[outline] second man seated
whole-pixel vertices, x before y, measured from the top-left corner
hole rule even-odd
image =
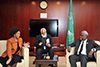
[[[40,32],[42,33],[37,37],[35,44],[36,48],[36,57],[42,56],[42,54],[47,54],[48,51],[50,57],[53,57],[54,55],[54,50],[52,49],[53,43],[50,35],[48,34],[47,33],[46,29],[45,28],[41,28]]]

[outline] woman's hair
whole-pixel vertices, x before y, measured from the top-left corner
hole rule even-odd
[[[11,29],[9,33],[13,38],[14,34],[18,32],[20,30],[16,27],[15,27]]]

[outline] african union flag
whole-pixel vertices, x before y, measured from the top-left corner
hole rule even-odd
[[[70,0],[69,12],[68,21],[67,34],[66,47],[67,48],[69,44],[73,43],[74,41],[74,31],[73,18],[73,13],[72,4],[72,0]]]

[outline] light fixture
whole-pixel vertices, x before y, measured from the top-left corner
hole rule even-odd
[[[59,1],[55,2],[58,4],[56,5],[60,5],[61,2]]]
[[[83,0],[82,5],[85,5],[87,3],[84,1]]]
[[[37,3],[34,1],[32,1],[32,4],[35,5]]]

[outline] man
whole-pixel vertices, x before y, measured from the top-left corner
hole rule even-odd
[[[71,50],[71,46],[72,47],[76,46],[75,47],[74,55],[69,56],[69,60],[71,65],[71,67],[77,67],[76,62],[79,61],[81,62],[81,67],[87,67],[87,62],[91,60],[92,60],[96,59],[94,58],[94,54],[92,54],[98,50],[100,50],[100,46],[97,44],[92,40],[88,39],[88,32],[86,31],[82,31],[80,35],[80,39],[78,39],[74,42],[68,46],[68,52],[72,51]]]
[[[43,56],[41,55],[45,53],[46,55],[48,51],[49,53],[49,54],[52,58],[54,56],[54,52],[52,48],[53,44],[52,40],[50,35],[48,34],[47,33],[45,28],[41,28],[40,33],[41,31],[41,35],[38,36],[36,42],[35,41],[36,51],[36,57],[41,56]]]

